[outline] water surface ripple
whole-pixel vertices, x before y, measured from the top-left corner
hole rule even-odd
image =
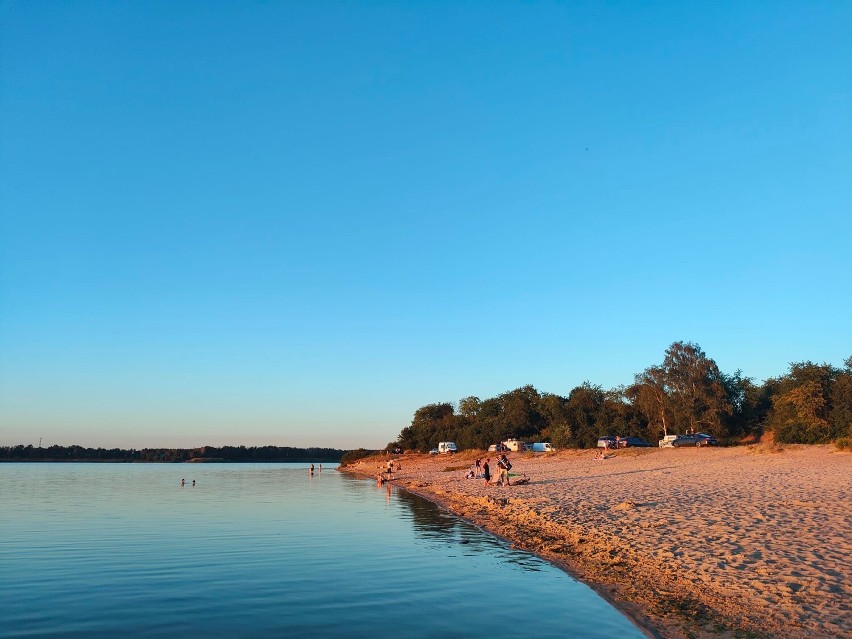
[[[533,555],[510,549],[506,544],[411,494],[339,474],[329,468],[310,476],[304,464],[38,464],[4,463],[0,471],[0,637],[282,637],[305,633],[320,636],[375,637],[377,633],[391,633],[395,637],[477,637],[489,635],[628,639],[644,635],[591,590]]]

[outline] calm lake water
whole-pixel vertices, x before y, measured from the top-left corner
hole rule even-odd
[[[517,550],[406,492],[340,474],[329,467],[311,477],[303,464],[30,464],[0,463],[0,637],[285,637],[289,636],[406,637],[524,637],[631,638],[645,635],[587,587],[534,556]]]

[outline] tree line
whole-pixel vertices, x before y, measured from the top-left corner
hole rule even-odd
[[[122,449],[86,448],[79,446],[62,446],[54,445],[46,448],[18,445],[12,446],[0,447],[0,461],[98,461],[121,462],[184,462],[192,460],[205,461],[240,462],[339,462],[345,451],[331,448],[301,448],[270,446],[255,447],[235,446],[215,447],[211,446],[189,449],[159,448],[133,449]]]
[[[388,447],[399,447],[426,452],[440,441],[455,441],[460,448],[481,448],[511,438],[533,441],[548,441],[558,448],[593,448],[601,435],[639,436],[654,444],[665,435],[695,432],[709,433],[725,443],[755,441],[767,431],[774,431],[775,440],[786,443],[819,443],[836,442],[843,447],[852,447],[852,356],[845,361],[843,368],[809,362],[791,363],[786,374],[758,383],[739,372],[724,374],[696,343],[678,341],[666,349],[662,363],[647,368],[635,376],[632,384],[608,390],[585,381],[566,396],[540,392],[529,385],[487,399],[471,396],[459,400],[457,406],[449,402],[429,404],[417,409],[411,422]]]

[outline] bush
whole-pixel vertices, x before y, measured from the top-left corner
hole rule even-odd
[[[835,440],[835,444],[838,449],[843,451],[852,450],[852,437],[842,437]]]

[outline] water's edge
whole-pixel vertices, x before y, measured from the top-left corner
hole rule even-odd
[[[506,537],[492,530],[482,522],[454,511],[449,503],[430,491],[403,485],[394,480],[387,480],[395,488],[417,496],[430,502],[468,524],[508,544],[514,548],[528,552],[567,574],[572,578],[584,584],[625,617],[641,632],[651,639],[665,639],[665,635],[660,632],[664,629],[652,624],[650,619],[635,605],[612,597],[603,584],[588,580],[581,572],[567,562],[523,547],[518,540]],[[336,471],[368,481],[375,481],[372,475],[349,467],[339,466]]]

